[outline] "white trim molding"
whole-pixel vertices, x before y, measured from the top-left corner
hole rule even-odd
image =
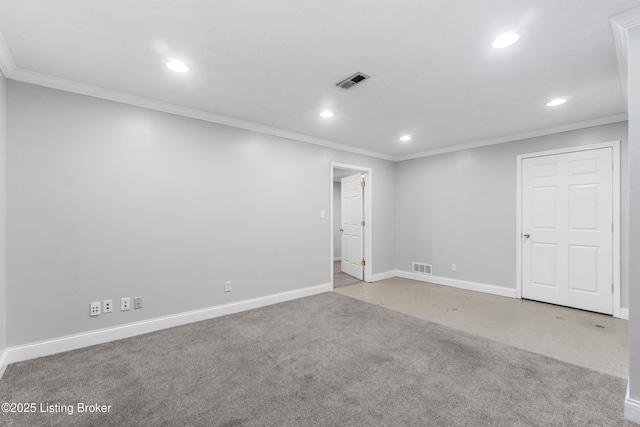
[[[101,99],[113,101],[129,105],[205,121],[269,135],[276,136],[315,145],[381,159],[393,161],[395,157],[374,151],[311,136],[259,124],[231,117],[204,111],[175,104],[168,103],[145,97],[107,89],[101,87],[64,79],[15,67],[12,63],[11,58],[4,58],[2,46],[2,39],[0,39],[0,67],[7,78],[14,80]]]
[[[331,283],[324,284],[266,296],[221,305],[147,320],[114,327],[101,329],[7,348],[3,354],[0,362],[4,362],[0,367],[8,364],[86,347],[126,338],[173,327],[210,319],[249,310],[331,291]]]
[[[570,131],[622,122],[628,120],[628,115],[625,113],[610,116],[553,127],[525,133],[507,135],[496,138],[461,144],[398,157],[393,158],[396,162],[448,153],[494,145],[513,142],[522,140]]]
[[[516,247],[516,298],[522,298],[522,211],[522,161],[529,158],[606,148],[612,148],[613,172],[613,190],[612,195],[613,213],[613,225],[614,229],[612,250],[613,284],[613,305],[612,309],[614,317],[624,319],[621,307],[621,207],[620,140],[606,142],[537,152],[518,155],[516,159],[516,211],[517,215],[515,239]],[[628,320],[628,308],[625,316]]]
[[[515,141],[573,130],[626,121],[628,118],[626,113],[603,117],[585,121],[576,122],[560,126],[540,129],[531,132],[507,135],[479,141],[464,142],[452,146],[401,156],[396,156],[329,140],[254,123],[248,121],[164,102],[145,97],[112,90],[97,86],[78,82],[20,68],[16,66],[4,37],[0,34],[0,71],[9,79],[93,97],[162,112],[275,136],[324,147],[386,160],[397,162],[436,155]],[[626,47],[626,30],[623,29],[620,37],[616,31],[619,25],[616,20],[619,16],[611,20],[620,63],[620,46]],[[626,51],[625,49],[624,63],[626,66]],[[626,97],[627,94],[625,85],[623,92]],[[633,17],[627,19],[634,23]],[[631,25],[622,20],[625,25]],[[626,68],[623,78],[626,78]],[[617,41],[621,37],[622,43]]]
[[[333,237],[334,223],[334,206],[333,202],[334,182],[334,169],[345,169],[356,173],[360,172],[365,175],[366,184],[364,188],[364,210],[363,214],[365,223],[363,238],[364,239],[363,256],[366,261],[363,277],[365,282],[373,282],[373,278],[372,268],[374,264],[373,257],[373,230],[372,209],[373,205],[372,201],[373,197],[373,168],[333,162],[329,163],[330,168],[329,181],[330,187],[329,198],[330,206],[329,210],[330,214],[330,258],[331,260],[330,269],[331,284],[333,288],[333,261],[334,241]]]
[[[401,270],[396,271],[398,277],[452,287],[467,290],[479,292],[506,297],[515,298],[516,290],[512,288],[508,288],[500,286],[462,280],[443,277],[419,274]]]
[[[9,362],[8,361],[8,352],[5,348],[0,355],[0,379],[1,379],[5,372]]]
[[[628,109],[628,30],[640,25],[640,7],[612,17],[610,21],[615,43],[618,62],[618,66],[622,92],[625,100],[625,108]]]
[[[371,282],[375,282],[395,277],[397,277],[397,271],[395,270],[390,270],[390,271],[379,273],[373,274],[371,277]]]
[[[16,68],[14,61],[5,39],[3,35],[0,32],[0,70],[5,77],[9,77],[9,75],[13,74]]]
[[[630,397],[629,392],[629,383],[627,386],[626,395],[624,405],[624,417],[628,420],[640,424],[640,401],[634,399]]]

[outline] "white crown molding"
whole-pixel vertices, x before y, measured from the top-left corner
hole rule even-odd
[[[624,121],[628,119],[626,113],[554,127],[527,133],[506,136],[427,151],[404,156],[394,156],[380,153],[306,135],[262,125],[239,119],[159,101],[139,96],[116,91],[17,68],[6,77],[14,80],[121,103],[191,118],[293,140],[338,150],[396,162],[486,146],[504,143],[578,129]]]
[[[395,160],[392,156],[319,138],[267,126],[239,119],[151,99],[144,97],[111,90],[92,85],[77,82],[14,67],[13,71],[5,73],[6,77],[14,80],[93,97],[191,118],[279,137],[307,143],[324,147],[391,161]]]
[[[621,86],[625,102],[625,108],[628,108],[628,30],[635,27],[640,26],[640,8],[614,16],[610,20],[616,48]]]
[[[589,127],[619,122],[627,120],[627,113],[622,114],[519,134],[468,143],[401,156],[395,156],[306,135],[280,129],[226,116],[155,100],[148,98],[107,89],[18,68],[15,64],[9,48],[0,31],[0,71],[9,79],[107,100],[219,124],[307,143],[328,148],[390,161],[397,162],[504,143]],[[626,62],[626,45],[619,47],[617,38],[622,36],[621,43],[625,43],[627,36],[626,31],[640,24],[640,8],[610,19],[616,35],[616,28],[623,28],[616,38],[619,61],[621,61],[620,49],[625,49],[624,60]],[[623,72],[626,80],[626,65]]]
[[[6,78],[12,73],[13,73],[16,68],[13,58],[6,42],[1,32],[0,35],[0,70]]]
[[[447,147],[427,151],[404,156],[396,157],[394,161],[403,161],[453,152],[493,145],[511,142],[559,133],[620,122],[629,120],[626,113],[615,115],[553,127],[525,133],[509,135],[501,137]]]
[[[16,66],[4,36],[0,33],[0,69],[6,78],[47,87],[149,109],[210,122],[307,143],[324,147],[391,161],[395,161],[393,156],[332,141],[280,129],[254,123],[239,119],[155,100],[144,97],[111,90],[96,86],[77,82],[27,70],[21,69]]]

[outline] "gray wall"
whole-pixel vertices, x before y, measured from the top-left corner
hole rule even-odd
[[[7,81],[7,257],[8,261],[7,282],[7,341],[10,346],[303,288],[330,282],[330,216],[320,219],[320,210],[330,211],[330,161],[372,167],[375,181],[373,191],[373,273],[394,270],[394,223],[393,200],[395,165],[390,162],[285,139],[13,81]],[[90,302],[113,298],[116,312],[93,318],[88,316]],[[119,298],[143,296],[144,309],[119,312]],[[223,293],[223,282],[232,280],[233,292]]]
[[[7,306],[6,301],[6,81],[1,71],[0,73],[0,354],[6,347],[6,310]]]
[[[627,133],[627,122],[579,130],[402,162],[397,165],[396,218],[396,269],[411,271],[411,261],[433,264],[433,275],[511,288],[516,287],[516,155],[573,146],[621,140],[622,162],[621,166],[622,194],[628,190]],[[626,271],[628,260],[626,248],[628,229],[628,201],[623,197],[621,233],[623,239],[622,270]],[[628,295],[628,276],[625,272],[621,281],[623,307],[627,307]],[[451,266],[457,264],[457,272],[451,272]]]
[[[629,350],[629,391],[630,397],[636,400],[640,400],[640,268],[640,219],[640,165],[638,161],[640,157],[640,26],[629,31],[629,133],[630,137],[629,152],[629,158],[634,160],[630,169],[630,186],[629,199],[630,218],[629,259],[633,261],[629,263],[630,293]]]
[[[341,258],[341,232],[339,231],[341,223],[341,182],[334,182],[333,187],[333,206],[334,224],[333,235],[334,249],[333,254],[334,258]]]
[[[411,269],[412,260],[433,263],[435,275],[515,288],[515,179],[517,154],[615,140],[622,140],[623,261],[622,294],[624,308],[628,300],[628,201],[627,123],[621,123],[397,163],[387,161],[13,81],[7,81],[7,301],[7,345],[17,345],[330,282],[330,218],[320,219],[319,211],[330,207],[330,161],[373,168],[373,273]],[[145,309],[88,318],[89,302],[112,298],[118,307],[119,297],[143,295]],[[223,293],[223,281],[232,280],[233,292]],[[450,263],[457,263],[457,273],[450,272]]]

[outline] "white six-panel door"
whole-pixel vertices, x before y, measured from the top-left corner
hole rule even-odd
[[[522,172],[522,297],[577,308],[609,314],[613,312],[612,288],[613,284],[613,191],[612,148],[597,149],[523,159]]]
[[[363,267],[361,263],[363,259],[363,196],[362,177],[361,172],[341,179],[341,228],[342,232],[341,239],[341,270],[346,273],[363,281]]]

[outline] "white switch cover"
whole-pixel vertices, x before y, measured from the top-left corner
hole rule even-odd
[[[324,219],[326,217],[325,210],[321,210],[320,213],[320,218]]]

